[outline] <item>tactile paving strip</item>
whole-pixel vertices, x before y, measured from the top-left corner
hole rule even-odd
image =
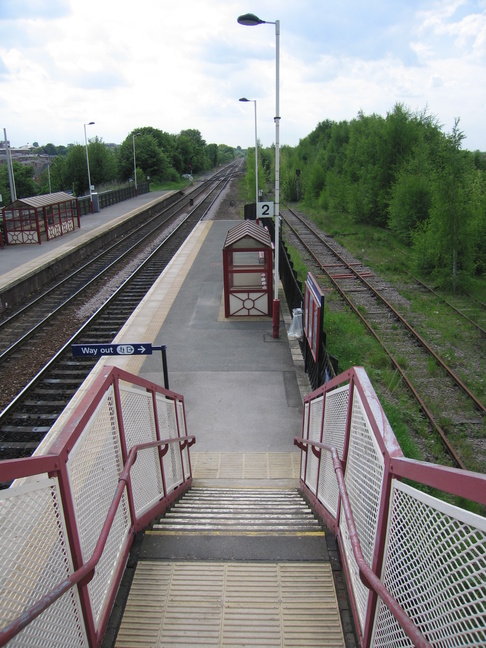
[[[264,646],[340,648],[345,646],[331,568],[328,563],[252,563],[170,562],[147,561],[138,563],[115,648],[164,648],[198,646],[224,647]]]
[[[193,477],[199,479],[298,479],[300,475],[300,452],[282,453],[233,453],[191,452],[191,460]]]

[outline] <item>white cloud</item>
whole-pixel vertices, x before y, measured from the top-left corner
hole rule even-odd
[[[89,132],[108,142],[121,142],[131,130],[147,124],[175,134],[186,127],[199,129],[205,141],[245,146],[253,145],[254,127],[252,110],[237,101],[242,96],[257,100],[259,137],[266,147],[274,141],[275,87],[275,25],[248,28],[237,24],[237,16],[253,9],[237,1],[187,0],[175,4],[157,0],[144,0],[128,5],[101,0],[3,0],[0,16],[0,113],[14,147],[33,141],[63,143],[83,141],[83,123],[96,122]],[[460,116],[468,147],[486,150],[486,136],[482,125],[486,96],[482,82],[486,60],[486,6],[484,1],[449,0],[413,0],[390,3],[383,0],[331,2],[327,0],[303,0],[297,4],[262,0],[257,8],[261,19],[281,21],[280,143],[294,145],[324,119],[350,120],[361,110],[385,115],[399,101],[414,110],[430,109],[449,132],[455,116]]]

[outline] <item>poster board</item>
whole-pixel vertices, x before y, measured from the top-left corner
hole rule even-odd
[[[311,273],[308,273],[305,285],[304,308],[304,333],[306,337],[315,362],[319,363],[319,353],[321,338],[323,327],[324,303],[324,293]]]

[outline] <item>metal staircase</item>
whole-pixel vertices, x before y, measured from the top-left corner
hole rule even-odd
[[[291,534],[314,533],[324,535],[322,526],[297,490],[208,488],[193,488],[163,517],[152,526],[154,531],[197,533],[226,533],[247,535],[262,534],[270,535],[277,534]]]
[[[115,646],[119,648],[164,648],[197,646],[216,647],[270,646],[341,647],[353,645],[345,642],[333,574],[326,543],[325,530],[297,489],[255,488],[216,488],[194,487],[145,533],[135,574]]]

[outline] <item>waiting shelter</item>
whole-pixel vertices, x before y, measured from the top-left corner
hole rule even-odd
[[[77,199],[65,192],[54,193],[19,199],[2,209],[2,214],[4,241],[6,245],[40,243],[44,240],[48,240],[63,235],[75,230],[76,226],[80,228],[80,219]]]
[[[225,309],[225,317],[264,316],[272,316],[272,264],[273,246],[268,230],[264,227],[251,220],[245,220],[238,225],[229,230],[223,248],[224,293]]]

